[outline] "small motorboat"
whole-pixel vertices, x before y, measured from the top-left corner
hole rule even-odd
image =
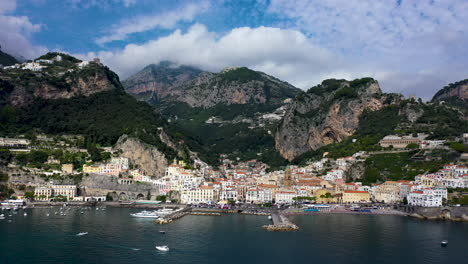
[[[88,234],[88,232],[81,232],[76,235],[77,236],[83,236]]]
[[[24,216],[27,216],[27,213],[24,213]]]
[[[269,220],[272,220],[272,216],[270,214],[268,217]]]
[[[165,234],[167,232],[163,231],[159,231],[160,234]]]
[[[447,247],[448,245],[448,241],[447,240],[443,240],[441,243],[441,247]]]
[[[165,245],[161,246],[156,246],[155,248],[160,251],[169,251],[169,247]]]
[[[47,212],[46,216],[50,216],[49,212],[48,214]]]

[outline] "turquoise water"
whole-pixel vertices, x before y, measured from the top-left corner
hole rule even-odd
[[[261,226],[270,222],[265,216],[256,216],[232,214],[221,216],[187,216],[168,225],[154,225],[150,219],[134,219],[128,215],[139,210],[118,208],[109,208],[105,211],[87,211],[81,215],[77,209],[71,209],[66,216],[45,215],[49,212],[56,212],[57,208],[51,209],[27,209],[28,215],[24,217],[21,211],[17,214],[0,221],[0,263],[28,264],[35,263],[78,263],[82,264],[95,263],[240,263],[398,263],[467,263],[468,255],[468,223],[414,220],[409,218],[397,216],[343,215],[312,215],[291,217],[301,229],[297,232],[277,233],[265,231]],[[170,251],[161,253],[155,249],[155,245],[169,245]],[[444,238],[450,242],[448,248],[441,248],[440,243]],[[75,236],[80,232],[88,232],[87,236]],[[166,235],[160,234],[158,230],[166,230]]]

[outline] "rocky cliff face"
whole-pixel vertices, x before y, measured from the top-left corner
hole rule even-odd
[[[359,118],[364,110],[374,111],[382,108],[389,101],[387,96],[381,92],[378,82],[370,78],[365,78],[353,81],[337,80],[325,80],[322,84],[312,88],[297,97],[291,105],[276,132],[275,137],[275,142],[276,148],[284,158],[291,160],[308,151],[317,149],[325,145],[340,141],[354,133],[359,124]]]
[[[236,104],[257,104],[274,103],[279,104],[285,99],[294,97],[300,90],[287,83],[261,72],[257,72],[244,67],[234,68],[226,69],[217,74],[204,73],[195,79],[179,88],[180,92],[169,98],[170,100],[175,101],[184,102],[193,107],[209,108],[221,104],[227,105]]]
[[[116,89],[122,89],[118,76],[107,68],[99,63],[90,62],[89,65],[81,68],[77,66],[75,61],[80,61],[70,56],[73,61],[63,61],[51,64],[44,64],[45,68],[36,72],[28,70],[17,69],[0,71],[0,81],[2,81],[2,86],[6,86],[11,87],[7,99],[7,103],[17,107],[23,107],[28,105],[36,99],[67,99],[80,96],[88,96],[105,91]]]
[[[445,100],[453,98],[465,101],[468,101],[468,79],[466,79],[452,84],[450,84],[437,92],[432,99],[433,102]]]
[[[170,95],[173,90],[194,79],[200,75],[202,71],[193,67],[181,65],[176,65],[170,62],[165,61],[158,64],[149,65],[139,72],[131,76],[122,83],[126,91],[136,97],[137,99],[147,101],[159,101]]]
[[[164,154],[155,147],[145,143],[135,138],[132,138],[126,135],[122,135],[119,139],[114,148],[118,150],[122,151],[121,157],[129,158],[132,164],[137,165],[137,167],[143,170],[150,176],[154,176],[158,178],[164,176],[167,167],[169,162]]]

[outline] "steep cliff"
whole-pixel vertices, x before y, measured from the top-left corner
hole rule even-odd
[[[122,83],[128,93],[132,94],[136,99],[153,102],[157,102],[168,96],[178,87],[179,87],[185,83],[194,79],[200,75],[202,71],[194,67],[182,65],[177,65],[171,62],[164,61],[157,64],[152,64],[147,66],[139,72],[131,76],[124,81]]]
[[[454,98],[459,100],[468,101],[468,79],[465,79],[448,85],[442,89],[437,92],[432,98],[432,102],[436,102],[440,101]]]
[[[282,156],[289,160],[291,160],[308,151],[317,149],[325,145],[341,141],[345,138],[353,134],[358,127],[361,114],[366,110],[371,111],[378,110],[398,99],[398,96],[382,94],[378,82],[371,78],[364,78],[352,81],[340,80],[325,80],[320,84],[299,95],[290,106],[276,132],[275,137],[275,142],[276,148]]]
[[[64,58],[61,61],[49,63],[39,63],[42,68],[40,71],[33,71],[25,69],[12,69],[0,71],[0,79],[4,86],[11,86],[12,90],[7,99],[7,102],[14,106],[23,107],[30,105],[35,99],[69,99],[75,97],[84,96],[86,97],[98,93],[115,89],[122,89],[118,76],[100,63],[92,62],[82,68],[77,65],[82,61],[67,55],[58,53],[51,53]]]
[[[281,104],[283,100],[294,97],[300,90],[289,84],[264,73],[251,70],[245,67],[238,67],[234,68],[228,68],[217,74],[204,73],[192,81],[187,83],[180,88],[182,92],[169,98],[169,100],[183,102],[193,107],[209,108],[221,104],[227,105],[236,104]]]
[[[114,148],[122,152],[121,156],[129,159],[131,163],[135,165],[139,168],[145,171],[148,175],[157,177],[158,178],[164,176],[165,171],[169,163],[169,162],[165,154],[163,153],[154,146],[147,144],[136,138],[134,138],[124,135],[119,138]]]

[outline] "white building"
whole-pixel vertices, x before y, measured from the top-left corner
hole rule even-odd
[[[197,204],[204,203],[208,204],[209,203],[213,203],[218,200],[218,193],[213,187],[209,186],[200,186],[199,188],[191,190],[183,190],[181,193],[181,203],[186,204]]]
[[[292,199],[298,196],[296,192],[290,191],[277,191],[275,197],[275,203],[278,204],[291,204],[295,201]]]
[[[57,196],[63,196],[67,198],[67,200],[73,200],[75,196],[76,198],[77,193],[77,189],[76,185],[51,185],[47,186],[35,187],[35,195],[37,200],[48,200],[52,197]]]
[[[426,207],[438,207],[442,206],[443,199],[447,199],[447,189],[438,187],[434,187],[436,188],[425,188],[421,190],[417,191],[412,191],[408,196],[408,204],[410,205]]]

